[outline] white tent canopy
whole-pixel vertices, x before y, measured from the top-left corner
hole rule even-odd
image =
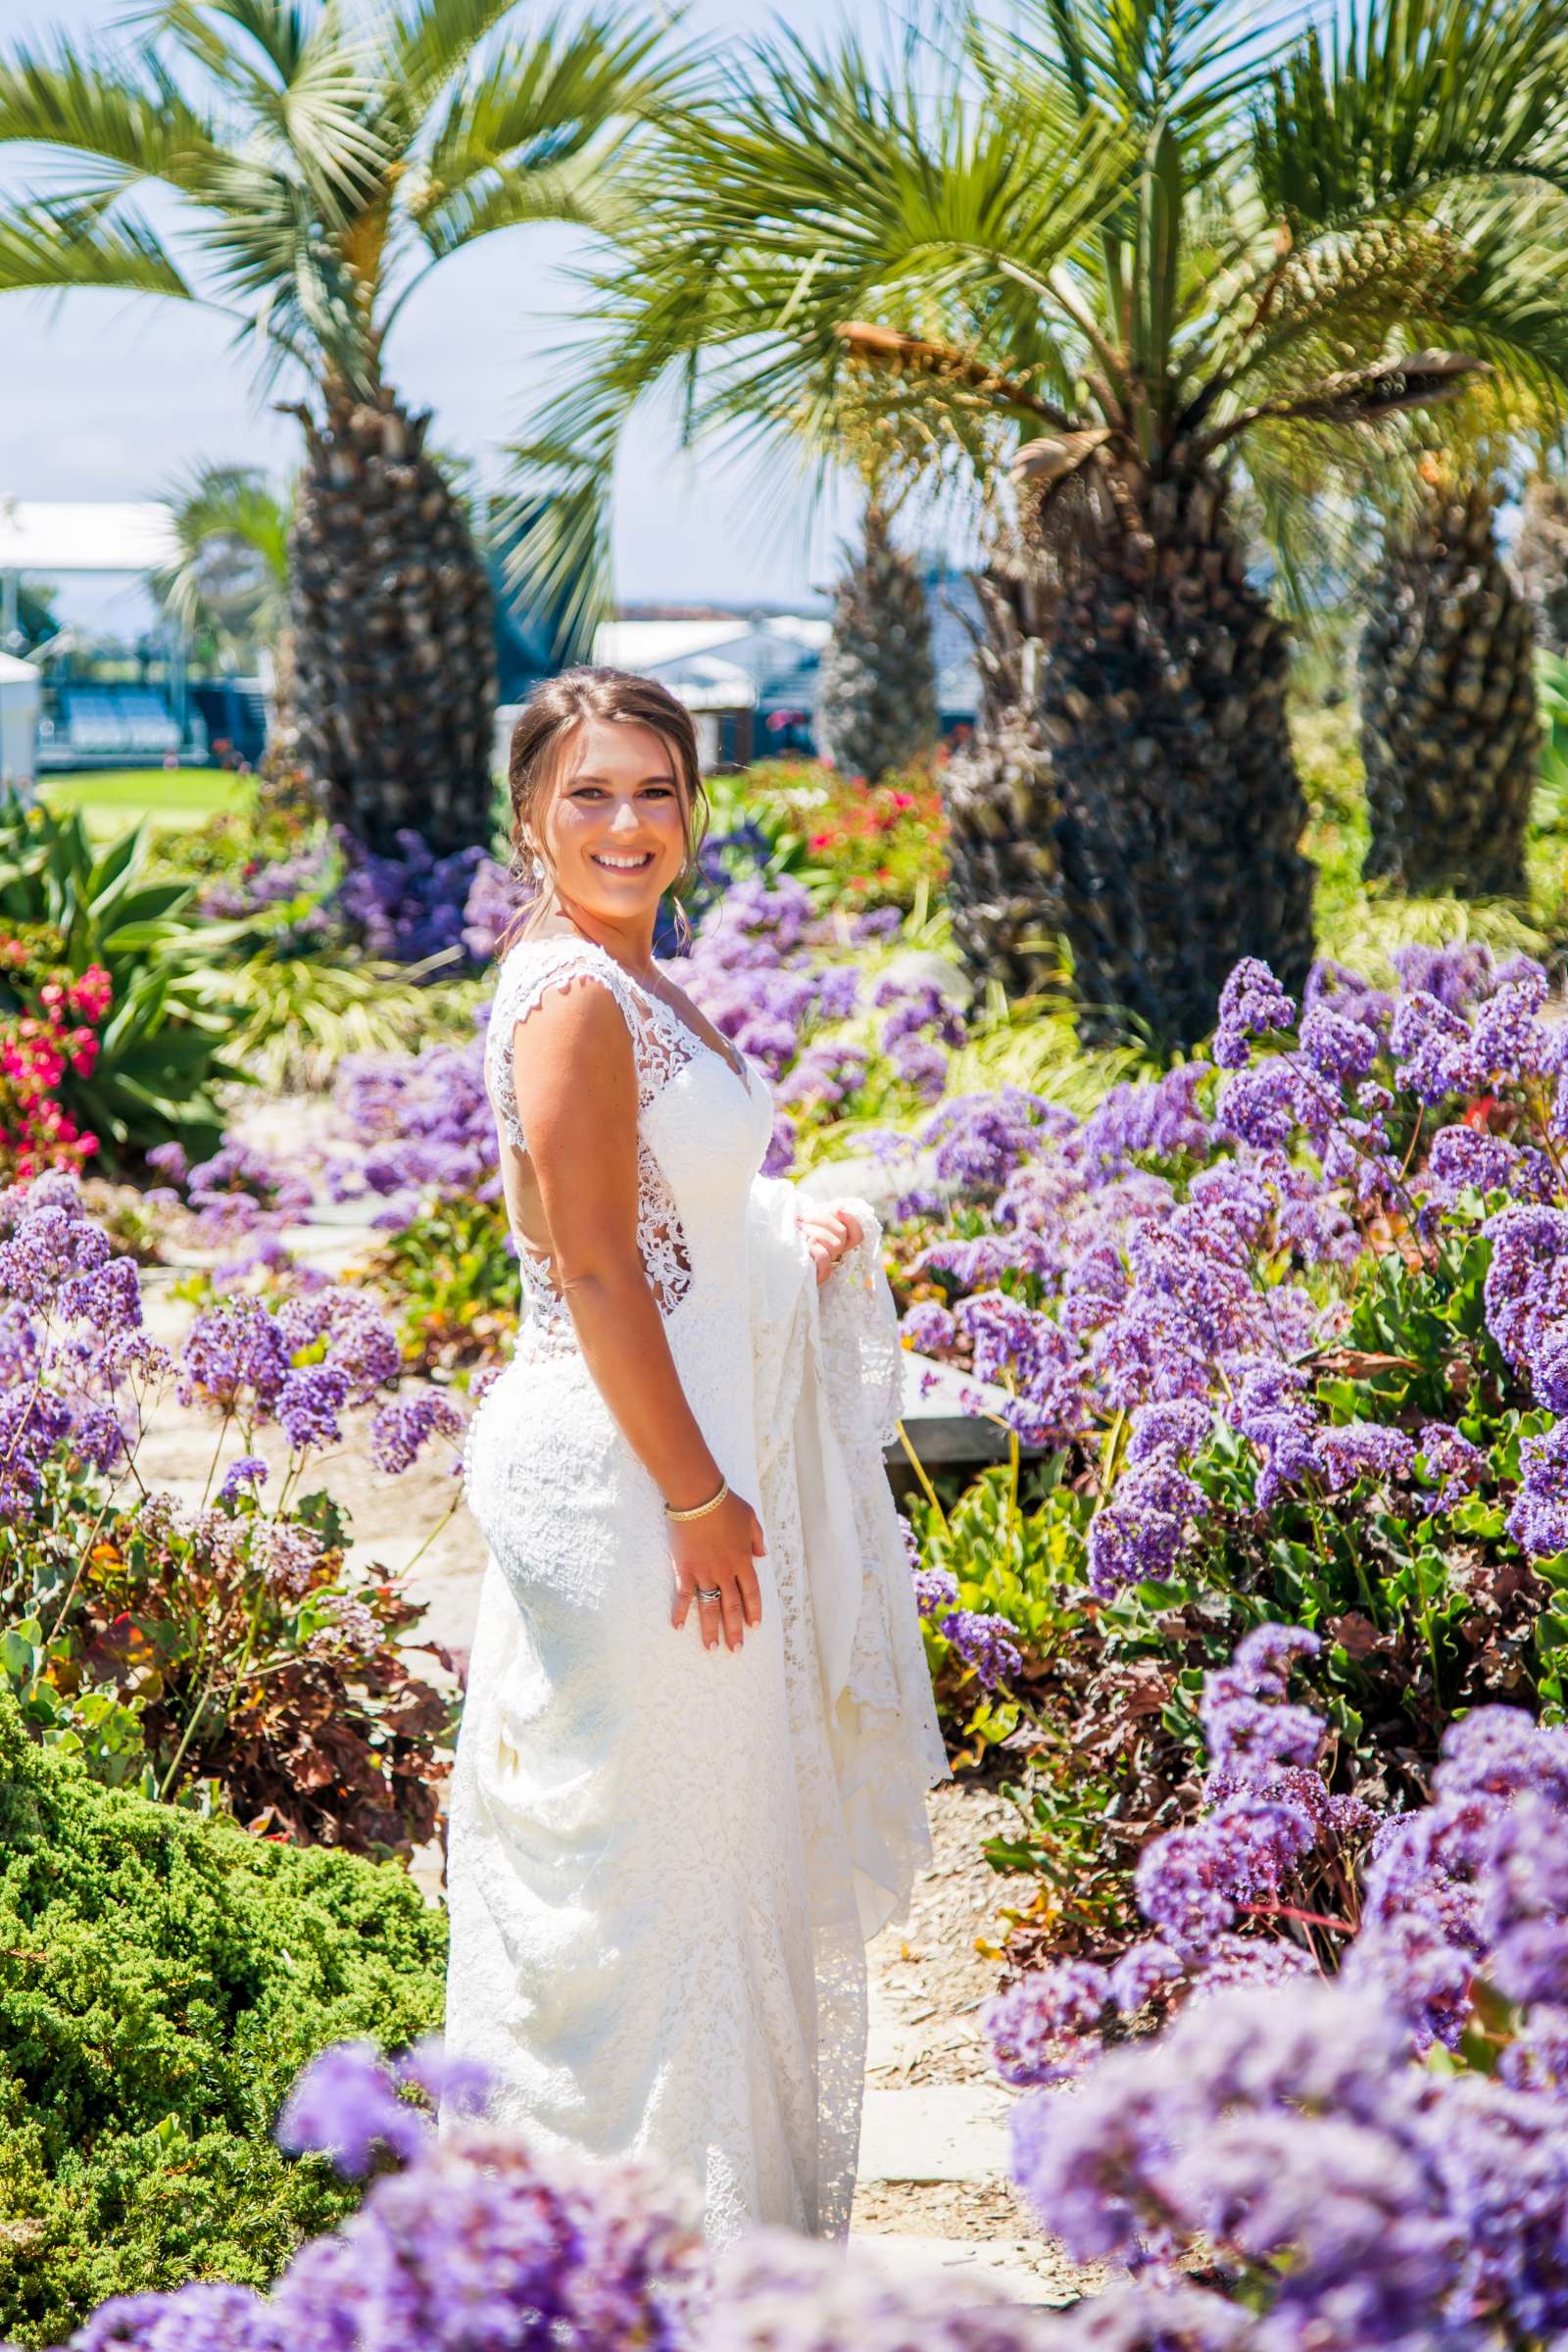
[[[162,501],[40,502],[0,498],[0,650],[21,650],[24,641],[19,630],[20,590],[24,577],[50,579],[86,575],[141,577],[178,560],[178,539],[172,508]],[[76,756],[94,761],[176,750],[189,731],[182,638],[170,633],[170,692],[141,686],[113,693],[90,685],[64,689],[61,710],[43,724],[45,765],[69,764]],[[0,770],[19,773],[9,743]],[[23,773],[31,776],[36,762],[30,751]],[[39,725],[36,691],[32,707],[33,725]]]
[[[172,509],[164,502],[39,502],[0,500],[0,573],[138,573],[172,562],[177,549]]]

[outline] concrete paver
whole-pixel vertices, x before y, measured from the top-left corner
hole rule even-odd
[[[1021,2239],[987,2241],[899,2234],[858,2235],[851,2240],[858,2253],[869,2254],[899,2284],[915,2285],[931,2278],[971,2285],[1037,2309],[1063,2309],[1080,2298],[1076,2286],[1064,2280],[1054,2280],[1034,2266],[1039,2247]]]
[[[859,2178],[867,2181],[979,2181],[1006,2174],[1008,2156],[1005,2120],[1010,2095],[1002,2086],[982,2083],[932,2083],[894,2089],[870,2088],[866,2091],[862,2119]]]

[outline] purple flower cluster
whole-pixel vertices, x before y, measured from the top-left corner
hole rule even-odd
[[[1102,1598],[1111,1598],[1145,1581],[1157,1582],[1169,1576],[1186,1547],[1190,1526],[1201,1517],[1207,1503],[1200,1488],[1181,1467],[1175,1444],[1152,1446],[1128,1468],[1090,1525],[1089,1573],[1091,1588]]]
[[[168,1372],[168,1353],[144,1332],[138,1274],[133,1259],[114,1256],[108,1237],[85,1213],[74,1179],[58,1172],[0,1193],[0,1519],[24,1520],[37,1509],[42,1487],[54,1461],[73,1457],[102,1474],[113,1473],[123,1463],[142,1396]]]
[[[1477,1199],[1493,1203],[1487,1316],[1499,1348],[1550,1413],[1568,1406],[1568,1207],[1556,1205],[1555,1142],[1568,1134],[1568,1026],[1545,1018],[1545,977],[1540,966],[1468,949],[1402,955],[1400,994],[1386,997],[1334,965],[1315,970],[1300,1013],[1262,964],[1241,964],[1224,991],[1213,1059],[1227,1073],[1216,1085],[1196,1062],[1149,1085],[1118,1088],[1083,1122],[1017,1089],[947,1101],[912,1140],[931,1156],[937,1183],[904,1204],[911,1210],[949,1209],[953,1229],[926,1242],[910,1268],[947,1277],[945,1304],[920,1303],[906,1325],[910,1346],[943,1349],[972,1336],[976,1374],[1009,1390],[1008,1422],[1034,1443],[1070,1444],[1125,1415],[1183,1400],[1206,1408],[1205,1432],[1240,1434],[1256,1457],[1255,1502],[1262,1512],[1298,1489],[1319,1498],[1421,1484],[1396,1507],[1449,1511],[1480,1484],[1489,1465],[1471,1437],[1447,1423],[1429,1422],[1419,1437],[1383,1421],[1330,1422],[1312,1396],[1306,1363],[1344,1323],[1344,1286],[1297,1279],[1367,1254],[1372,1221],[1395,1214],[1423,1243],[1448,1214],[1473,1233]],[[1202,1528],[1201,1435],[1177,1443],[1163,1431],[1128,1447],[1093,1524],[1090,1578],[1102,1597],[1173,1573]],[[1488,1130],[1488,1104],[1439,1130],[1424,1161],[1407,1168],[1393,1139],[1397,1101],[1379,1069],[1420,1103],[1440,1103],[1487,1087],[1522,1089],[1500,1123],[1535,1120],[1538,1142]],[[1527,1440],[1511,1533],[1536,1553],[1568,1549],[1568,1483],[1550,1433]]]
[[[493,1114],[484,1085],[482,1041],[471,1046],[428,1048],[416,1055],[358,1055],[346,1057],[337,1074],[333,1097],[338,1115],[364,1151],[361,1156],[332,1172],[332,1190],[341,1198],[365,1190],[399,1202],[392,1215],[404,1223],[414,1196],[426,1188],[495,1199],[499,1196],[498,1150]]]
[[[1295,1984],[1284,1997],[1275,1987],[1236,1987],[1183,2013],[1155,2044],[1106,2055],[1065,2101],[1041,2092],[1019,2107],[1013,2121],[1014,2172],[1045,2225],[1079,2261],[1130,2256],[1160,2266],[1207,2243],[1220,2265],[1252,2282],[1269,2318],[1247,2342],[1322,2346],[1322,2352],[1449,2342],[1465,2258],[1464,2228],[1452,2205],[1450,2173],[1404,2038],[1387,2013],[1340,1988]]]
[[[337,838],[346,868],[334,901],[337,913],[370,956],[407,963],[439,957],[446,972],[488,955],[517,903],[506,873],[477,847],[436,858],[418,831],[406,829],[397,834],[399,857],[376,856],[340,831]]]
[[[387,1474],[398,1474],[411,1467],[432,1436],[440,1435],[456,1442],[461,1439],[465,1425],[462,1417],[446,1396],[428,1389],[416,1396],[395,1398],[380,1409],[371,1425],[368,1444],[372,1459]]]
[[[1374,1987],[1404,2016],[1418,2042],[1457,2046],[1471,2017],[1473,1986],[1483,1979],[1512,2003],[1568,2006],[1568,1731],[1537,1725],[1520,1710],[1488,1706],[1448,1727],[1427,1808],[1384,1824],[1367,1864],[1361,1929],[1346,1965],[1351,1980]]]
[[[1317,1768],[1328,1736],[1322,1718],[1288,1699],[1288,1678],[1294,1661],[1316,1653],[1319,1641],[1305,1628],[1265,1624],[1243,1639],[1229,1667],[1206,1675],[1200,1712],[1211,1759],[1200,1821],[1151,1841],[1139,1859],[1136,1885],[1143,1915],[1183,1953],[1195,1977],[1207,1973],[1210,1950],[1247,1913],[1267,1914],[1276,1909],[1308,1864],[1334,1863],[1372,1826],[1372,1816],[1359,1799],[1331,1793]]]
[[[934,1171],[940,1184],[984,1197],[997,1195],[1045,1141],[1061,1138],[1076,1131],[1075,1121],[1045,1099],[1017,1087],[1005,1086],[993,1093],[957,1096],[948,1099],[917,1133],[918,1143],[933,1153]],[[1004,1226],[1010,1221],[999,1200],[997,1221]]]
[[[1239,1068],[1249,1060],[1252,1039],[1265,1034],[1290,1031],[1296,1022],[1296,1003],[1282,988],[1267,964],[1252,958],[1243,958],[1230,974],[1221,993],[1212,1057],[1221,1067]]]
[[[453,2114],[481,2115],[488,2096],[489,2079],[483,2067],[449,2054],[433,2036],[388,2063],[368,2040],[335,2044],[312,2062],[295,2082],[277,2121],[276,2137],[284,2152],[324,2154],[344,2177],[363,2179],[370,2172],[378,2150],[406,2165],[434,2145],[434,2126],[425,2110],[402,2095],[409,2087],[450,2107]]]
[[[864,1075],[864,1052],[816,1035],[825,1026],[852,1018],[858,1006],[858,977],[852,964],[823,958],[823,948],[843,946],[815,910],[808,891],[789,877],[753,875],[738,880],[710,906],[685,956],[669,959],[668,969],[717,1029],[758,1061],[778,1090],[780,1106],[796,1111],[814,1105],[837,1107]],[[780,1120],[766,1172],[781,1173],[793,1156],[794,1124]]]
[[[227,1298],[195,1316],[177,1364],[182,1401],[204,1399],[233,1416],[246,1432],[271,1418],[297,1451],[336,1445],[343,1439],[342,1413],[349,1407],[380,1402],[369,1432],[369,1451],[379,1466],[394,1474],[410,1467],[432,1436],[458,1437],[463,1423],[449,1400],[432,1392],[384,1399],[401,1375],[402,1359],[396,1333],[370,1295],[348,1286],[327,1286],[270,1306],[252,1296]]]
[[[1481,1707],[1447,1730],[1429,1806],[1383,1822],[1365,1863],[1360,1925],[1332,1983],[1287,1917],[1283,1940],[1238,1935],[1228,1922],[1245,1890],[1299,1866],[1303,1837],[1339,1847],[1368,1827],[1364,1810],[1330,1796],[1313,1770],[1324,1726],[1288,1697],[1292,1666],[1318,1646],[1304,1628],[1265,1625],[1206,1683],[1200,1710],[1212,1756],[1206,1820],[1147,1849],[1139,1898],[1164,1931],[1107,1969],[1078,1961],[1019,1980],[986,2016],[1003,2074],[1038,2092],[1013,2114],[1014,2170],[1044,2228],[1081,2261],[1122,2257],[1143,2269],[1138,2317],[1095,2303],[1085,2321],[1103,2313],[1108,2341],[1155,2345],[1235,2341],[1252,2352],[1310,2345],[1325,2352],[1558,2342],[1568,2325],[1568,1732],[1504,1707]],[[1106,2025],[1154,2005],[1175,2018],[1154,2037],[1106,2048]],[[1179,2273],[1201,2251],[1207,2276],[1237,2296],[1200,2300]],[[1456,2053],[1488,2048],[1479,2071],[1422,2063],[1434,2041]],[[1219,2313],[1230,2312],[1241,2331],[1226,2337]]]
[[[1202,1819],[1152,1840],[1140,1858],[1136,1882],[1139,1904],[1154,1935],[1129,1948],[1110,1969],[1077,1961],[1024,1976],[985,2014],[998,2064],[1005,2079],[1024,2085],[1063,2081],[1080,2074],[1099,2052],[1101,2034],[1114,2015],[1133,2016],[1152,2001],[1209,1999],[1236,1984],[1313,1973],[1311,1953],[1287,1940],[1235,1932],[1244,1914],[1274,1914],[1308,1866],[1337,1863],[1371,1829],[1373,1816],[1356,1798],[1331,1794],[1317,1768],[1327,1736],[1322,1718],[1288,1699],[1293,1663],[1317,1653],[1319,1641],[1303,1627],[1268,1623],[1243,1638],[1229,1666],[1206,1675],[1200,1712],[1211,1754]]]
[[[148,1205],[185,1210],[187,1216],[179,1238],[199,1250],[237,1251],[215,1269],[220,1282],[235,1281],[257,1268],[284,1266],[292,1262],[280,1237],[286,1224],[308,1210],[315,1197],[308,1181],[241,1140],[230,1139],[208,1160],[191,1167],[178,1142],[157,1147],[147,1157],[164,1182],[143,1195]]]
[[[1350,2352],[1373,2346],[1477,2352],[1490,2345],[1556,2342],[1568,2318],[1568,2123],[1557,2070],[1563,2042],[1555,2021],[1511,2040],[1495,2076],[1438,2074],[1422,2064],[1398,2017],[1368,1989],[1346,1983],[1235,1986],[1188,2009],[1155,2040],[1104,2055],[1066,2098],[1040,2091],[1013,2113],[1014,2173],[1045,2227],[1080,2261],[1121,2257],[1142,2266],[1139,2344],[1236,2342],[1257,2352],[1288,2346]],[[1233,2290],[1239,2334],[1207,2336],[1182,2271],[1201,2252],[1207,2276]],[[1159,2333],[1159,2310],[1170,2297],[1171,2332]]]
[[[1002,1614],[952,1609],[940,1619],[939,1629],[965,1664],[973,1669],[983,1689],[991,1690],[1015,1678],[1022,1671],[1023,1655],[1013,1640],[1019,1629]]]
[[[435,2142],[427,2120],[399,2094],[401,2082],[419,2082],[457,2118],[471,2110],[477,2086],[469,2070],[416,2053],[388,2073],[368,2050],[350,2046],[318,2060],[292,2093],[279,2129],[285,2147],[327,2151],[341,2168],[363,2173],[380,2152],[403,2168],[381,2174],[342,2229],[301,2247],[269,2296],[203,2282],[166,2293],[117,2298],[101,2308],[74,2342],[91,2352],[676,2352],[690,2343],[686,2317],[702,2276],[700,2243],[687,2199],[641,2167],[535,2157],[523,2144],[469,2124]]]
[[[339,860],[331,840],[323,838],[284,857],[251,860],[244,868],[215,877],[200,889],[197,904],[204,916],[227,920],[243,919],[263,912],[273,916],[300,946],[321,946],[338,929],[330,904]]]

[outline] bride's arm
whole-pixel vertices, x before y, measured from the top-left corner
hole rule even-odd
[[[673,1510],[706,1503],[723,1478],[683,1391],[638,1245],[638,1086],[630,1033],[612,997],[600,985],[553,991],[514,1029],[513,1052],[514,1089],[549,1237],[555,1280],[569,1311],[586,1366],[627,1441]],[[761,1608],[752,1555],[764,1549],[760,1527],[749,1502],[731,1494],[715,1512],[669,1529],[678,1589],[672,1622],[683,1624],[696,1586],[721,1591],[720,1604],[699,1611],[705,1641],[716,1640],[720,1621],[731,1647],[739,1646],[745,1623],[758,1624]]]

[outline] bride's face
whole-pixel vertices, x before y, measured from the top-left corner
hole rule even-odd
[[[637,723],[589,719],[566,754],[565,772],[548,808],[543,826],[545,849],[563,897],[608,921],[622,922],[651,910],[679,874],[685,857],[685,824],[681,795],[670,750],[657,731]]]

